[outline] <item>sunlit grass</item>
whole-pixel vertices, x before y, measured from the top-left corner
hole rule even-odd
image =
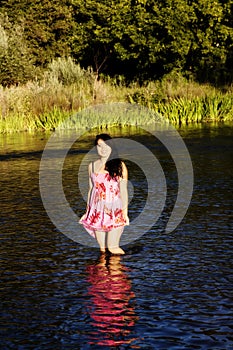
[[[105,128],[116,126],[128,126],[151,125],[158,122],[162,122],[167,121],[153,110],[150,110],[142,106],[135,104],[124,103],[120,102],[115,103],[103,104],[96,105],[82,110],[65,119],[63,123],[59,124],[59,129],[88,129],[93,127],[107,129]]]
[[[229,94],[223,94],[219,93],[214,96],[196,97],[191,99],[183,98],[178,98],[166,103],[159,102],[159,103],[154,105],[154,109],[155,109],[163,116],[168,119],[175,124],[184,124],[206,122],[215,121],[217,122],[222,121],[233,120],[233,96]]]
[[[0,87],[0,133],[9,133],[21,131],[53,130],[59,128],[66,128],[87,129],[93,126],[103,128],[115,125],[146,125],[153,124],[156,120],[169,121],[174,124],[184,124],[214,121],[233,121],[233,91],[229,88],[225,93],[208,85],[202,85],[189,81],[175,73],[165,77],[162,81],[158,81],[146,83],[142,86],[137,83],[127,85],[122,77],[113,78],[103,77],[98,79],[91,69],[85,70],[81,68],[70,59],[60,59],[51,63],[41,80],[33,81],[21,86]],[[131,107],[120,107],[119,102]],[[110,106],[108,110],[106,104]]]

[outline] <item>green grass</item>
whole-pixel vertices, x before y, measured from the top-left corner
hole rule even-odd
[[[216,121],[233,121],[233,92],[231,87],[227,87],[225,92],[216,89],[208,85],[202,85],[187,80],[178,74],[172,73],[161,81],[150,82],[140,86],[136,82],[128,86],[124,83],[124,79],[120,77],[113,79],[106,77],[98,79],[91,69],[83,70],[70,59],[59,59],[51,63],[41,80],[29,82],[23,86],[0,87],[0,133],[10,133],[22,131],[53,130],[59,128],[67,128],[86,129],[92,126],[100,127],[108,127],[112,125],[148,125],[157,121],[169,121],[175,125]]]
[[[105,129],[114,126],[127,126],[150,125],[153,123],[164,121],[164,119],[157,113],[142,106],[135,104],[124,103],[120,102],[115,102],[117,103],[100,104],[81,110],[77,113],[75,113],[64,121],[63,123],[59,125],[58,129],[86,129],[94,127],[101,128]]]
[[[168,119],[175,124],[185,124],[205,122],[213,122],[226,121],[233,120],[233,98],[232,94],[223,94],[219,93],[214,96],[196,97],[191,99],[183,98],[178,98],[166,103],[159,103],[154,105],[154,109],[155,109],[163,116]]]

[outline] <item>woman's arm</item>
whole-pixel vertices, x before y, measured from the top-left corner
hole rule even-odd
[[[85,213],[84,213],[79,221],[79,223],[82,223],[83,219],[84,221],[88,212],[89,207],[89,203],[91,191],[93,186],[91,177],[92,169],[92,163],[90,163],[88,167],[89,181],[89,188],[88,192],[87,201],[86,209]]]
[[[122,203],[122,209],[124,217],[126,221],[126,224],[129,224],[128,211],[128,190],[127,186],[128,182],[128,171],[126,166],[125,163],[122,162],[122,178],[120,182],[120,192]]]
[[[93,185],[91,176],[92,172],[92,166],[93,166],[91,162],[88,167],[89,181],[89,187],[87,199],[87,203],[86,210],[88,209],[89,205],[90,196]]]

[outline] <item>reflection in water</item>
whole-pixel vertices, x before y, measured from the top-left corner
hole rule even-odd
[[[183,221],[175,231],[165,235],[163,230],[176,196],[177,184],[175,169],[171,157],[149,136],[132,132],[129,137],[149,147],[160,161],[165,173],[168,189],[168,201],[158,223],[145,235],[127,247],[127,254],[122,257],[103,255],[93,267],[95,251],[86,246],[79,245],[57,231],[47,215],[40,198],[38,180],[40,157],[47,137],[45,133],[33,135],[28,134],[0,135],[0,271],[1,278],[0,295],[0,349],[40,350],[87,349],[165,349],[180,350],[233,349],[232,284],[233,279],[232,238],[233,179],[232,174],[233,127],[222,124],[215,128],[207,124],[201,124],[201,129],[181,130],[191,155],[195,172],[195,184],[191,205]],[[91,149],[93,139],[92,135],[75,144],[64,163],[63,176],[64,192],[72,208],[81,215],[85,204],[77,189],[79,168],[83,155]],[[146,200],[146,187],[138,186],[139,179],[143,178],[135,166],[130,166],[130,177],[135,188],[135,197],[130,204],[130,214],[132,218],[140,213]],[[125,267],[134,267],[129,271]],[[136,301],[132,289],[136,295]]]
[[[135,322],[138,318],[135,314],[134,307],[132,303],[132,300],[135,296],[131,288],[131,284],[125,268],[121,262],[120,256],[102,254],[96,264],[91,265],[87,268],[88,276],[88,280],[91,284],[88,290],[88,294],[91,298],[88,310],[92,321],[93,331],[91,335],[90,344],[95,344],[104,346],[117,346],[121,344],[128,344],[135,340],[129,337]]]

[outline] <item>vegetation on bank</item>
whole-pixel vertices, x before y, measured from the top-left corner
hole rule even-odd
[[[0,8],[0,132],[12,132],[24,130],[53,130],[71,115],[75,115],[75,127],[84,128],[92,125],[127,124],[135,124],[154,122],[150,113],[144,117],[139,113],[128,115],[111,110],[105,117],[93,113],[85,114],[79,112],[89,107],[116,102],[124,102],[147,107],[149,111],[154,111],[155,118],[168,119],[175,124],[211,121],[232,120],[233,44],[232,15],[232,0],[190,0],[153,0],[120,0],[116,1],[96,0],[16,0],[1,0]],[[65,127],[71,127],[67,122]]]
[[[202,83],[207,82],[216,85],[231,84],[233,75],[233,41],[232,18],[232,0],[120,0],[114,1],[94,0],[0,0],[0,84],[7,86],[26,82],[42,75],[44,70],[55,59],[59,57],[71,57],[84,68],[92,67],[98,76],[102,73],[108,76],[122,75],[127,79],[128,83],[136,80],[141,82],[157,80],[177,69],[183,75]]]
[[[155,112],[155,116],[159,115],[164,120],[168,120],[177,125],[185,123],[233,120],[233,92],[230,87],[226,91],[214,88],[207,84],[201,84],[185,79],[175,71],[163,77],[163,79],[141,85],[137,83],[126,84],[124,77],[120,76],[115,78],[103,77],[98,78],[92,69],[83,69],[70,58],[66,59],[59,58],[51,63],[40,79],[29,81],[25,84],[16,86],[0,87],[0,106],[1,110],[0,125],[0,133],[7,133],[19,131],[54,130],[71,115],[76,115],[75,122],[75,127],[84,129],[96,124],[104,126],[112,124],[130,125],[147,124],[154,121],[149,111]],[[136,113],[127,118],[124,114],[119,115],[117,111],[111,112],[100,119],[94,111],[78,115],[80,111],[103,104],[110,104],[114,102],[123,102],[146,107],[148,110],[148,118],[142,117]]]

